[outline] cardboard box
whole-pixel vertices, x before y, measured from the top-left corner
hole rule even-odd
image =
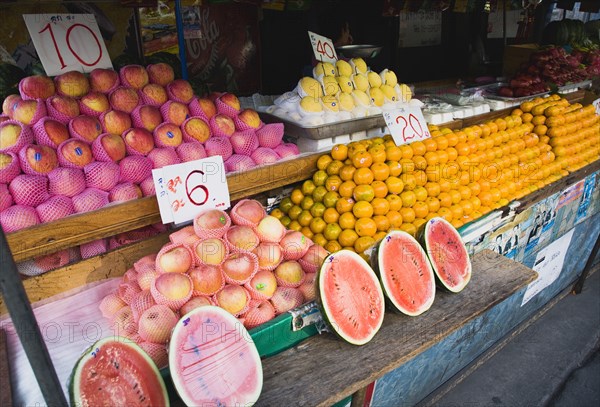
[[[503,65],[503,76],[513,76],[520,67],[523,62],[528,62],[531,54],[539,49],[539,45],[535,44],[521,44],[517,45],[510,45],[506,46],[504,50]]]

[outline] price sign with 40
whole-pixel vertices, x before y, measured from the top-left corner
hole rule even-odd
[[[328,62],[335,63],[338,59],[332,40],[326,37],[317,34],[310,31],[308,31],[309,38],[311,43],[316,60],[322,62]]]

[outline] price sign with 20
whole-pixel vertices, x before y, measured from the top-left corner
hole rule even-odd
[[[308,31],[310,41],[313,48],[314,54],[317,61],[326,62],[330,62],[335,63],[338,59],[332,40],[326,37],[317,34],[310,31]]]
[[[230,204],[229,194],[222,157],[216,156],[194,161],[172,165],[153,170],[156,194],[163,223],[173,222],[178,223],[186,222],[193,219],[197,214],[204,210],[217,208],[223,210],[229,208]]]
[[[385,111],[383,115],[389,130],[396,144],[398,145],[410,143],[419,140],[423,140],[431,137],[427,124],[419,107],[403,107],[390,111]]]
[[[53,76],[74,70],[85,72],[89,72],[96,68],[112,68],[112,64],[94,15],[90,14],[25,14],[23,16],[37,53],[43,65],[47,75]]]

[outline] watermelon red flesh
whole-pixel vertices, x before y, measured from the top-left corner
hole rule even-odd
[[[428,310],[433,303],[435,295],[435,277],[426,254],[418,242],[406,232],[394,231],[388,234],[379,245],[377,253],[379,275],[385,294],[394,307],[402,313],[412,316],[417,316]]]
[[[205,306],[194,310],[182,317],[173,331],[169,352],[169,366],[172,378],[179,395],[187,405],[209,405],[222,406],[249,405],[256,402],[262,389],[262,366],[258,352],[248,332],[236,318],[223,309],[213,306]]]
[[[357,254],[348,250],[341,250],[327,257],[322,266],[318,278],[319,292],[321,305],[324,315],[332,329],[343,339],[353,344],[360,345],[369,342],[381,326],[383,321],[385,301],[381,287],[376,275],[368,264]]]
[[[75,367],[71,390],[72,404],[83,406],[97,406],[101,405],[122,406],[168,406],[169,402],[165,385],[158,370],[152,361],[141,348],[123,338],[110,338],[101,340],[89,349]]]
[[[459,234],[453,226],[442,218],[433,218],[425,224],[424,239],[424,243],[434,271],[440,282],[445,288],[452,292],[459,292],[469,283],[471,276],[471,263],[465,246]]]

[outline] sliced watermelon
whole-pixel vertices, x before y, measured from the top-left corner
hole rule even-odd
[[[370,341],[380,328],[382,324],[385,310],[385,301],[382,289],[376,275],[370,266],[360,255],[348,250],[342,250],[326,257],[317,279],[319,298],[322,313],[334,333],[351,344],[362,345]]]
[[[429,220],[419,231],[419,239],[426,250],[428,256],[440,287],[452,292],[457,293],[464,289],[470,280],[472,271],[470,259],[468,253],[460,235],[454,227],[443,218],[437,217]]]
[[[419,243],[408,233],[401,231],[391,231],[381,240],[372,259],[381,282],[385,296],[394,309],[410,316],[417,316],[428,310],[433,303],[435,296],[435,276],[425,252]]]
[[[173,331],[169,347],[169,368],[174,385],[181,399],[189,406],[245,406],[254,404],[258,400],[263,384],[262,366],[259,354],[250,335],[239,320],[222,308],[210,305],[194,309],[180,319]]]
[[[78,406],[97,406],[101,405],[118,406],[170,406],[169,400],[165,384],[156,366],[148,355],[137,345],[128,339],[119,337],[110,337],[99,340],[84,353],[77,363],[71,376],[70,389],[71,404]]]

